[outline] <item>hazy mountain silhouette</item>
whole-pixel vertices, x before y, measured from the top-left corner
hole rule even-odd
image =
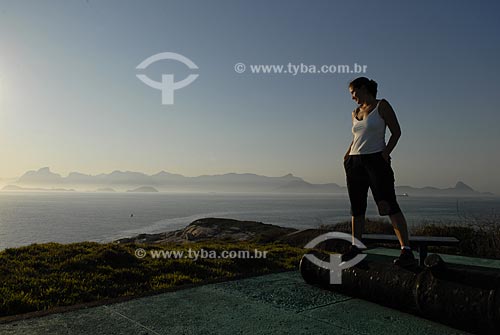
[[[398,194],[407,193],[410,195],[472,195],[494,195],[493,193],[487,192],[480,192],[475,190],[461,181],[458,181],[454,187],[450,188],[441,189],[434,187],[430,187],[416,188],[409,186],[402,186],[396,187],[396,191]]]
[[[150,175],[138,172],[116,170],[107,174],[89,175],[76,172],[71,172],[65,177],[51,171],[47,166],[36,171],[28,171],[17,180],[16,184],[25,187],[50,187],[61,186],[84,189],[120,188],[123,190],[127,190],[148,185],[160,191],[198,191],[241,192],[266,192],[289,193],[334,193],[347,194],[346,186],[340,186],[334,183],[320,184],[312,184],[290,173],[280,177],[271,177],[247,173],[240,174],[236,173],[230,173],[218,175],[203,175],[195,177],[188,177],[178,174],[174,174],[163,171]],[[494,195],[488,192],[479,192],[459,180],[454,187],[442,189],[430,186],[421,188],[417,188],[409,186],[396,186],[396,194],[406,193],[410,196],[415,195]]]
[[[63,182],[64,178],[61,177],[61,175],[53,173],[50,171],[49,167],[44,167],[36,171],[29,171],[24,174],[17,182],[17,183],[37,185],[38,184],[46,185],[47,184],[58,184]]]
[[[127,190],[127,192],[134,192],[143,193],[147,192],[148,193],[157,192],[159,191],[155,188],[150,186],[143,186],[131,190]]]
[[[194,177],[188,177],[178,174],[173,174],[163,171],[152,175],[148,175],[140,172],[124,171],[117,170],[108,174],[88,175],[77,172],[70,172],[66,178],[51,172],[47,166],[36,171],[29,171],[22,175],[15,183],[22,186],[34,186],[38,187],[52,185],[60,186],[62,185],[80,188],[93,189],[112,187],[118,187],[128,189],[145,185],[149,185],[163,191],[207,191],[262,192],[271,191],[292,181],[303,181],[303,180],[290,174],[280,177],[270,177],[247,173],[242,174],[232,173],[220,175],[205,175]]]

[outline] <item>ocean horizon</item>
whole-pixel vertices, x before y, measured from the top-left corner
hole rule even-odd
[[[216,192],[194,193],[111,193],[89,192],[7,192],[0,192],[0,250],[32,244],[49,242],[66,243],[86,241],[107,242],[144,233],[159,233],[183,228],[195,220],[206,217],[216,217],[255,221],[300,229],[316,228],[324,224],[332,224],[350,220],[349,201],[347,194],[283,194],[261,193],[222,193]],[[411,196],[397,198],[410,227],[425,223],[454,224],[478,224],[498,217],[500,210],[500,197],[496,196],[483,197],[445,196]],[[374,202],[370,194],[368,201],[367,218],[380,218]]]

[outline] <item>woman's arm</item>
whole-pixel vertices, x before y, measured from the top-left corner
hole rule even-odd
[[[351,142],[351,144],[348,149],[344,157],[344,161],[347,159],[350,153],[353,142]]]
[[[347,159],[350,153],[352,147],[353,141],[352,141],[345,155],[344,156],[344,162]],[[352,112],[352,120],[355,116],[356,111],[357,113],[357,109]]]
[[[395,147],[401,135],[401,129],[395,113],[392,107],[386,99],[382,99],[380,103],[379,110],[383,119],[384,119],[391,133],[391,136],[382,155],[383,155],[384,159],[389,160],[389,155]]]

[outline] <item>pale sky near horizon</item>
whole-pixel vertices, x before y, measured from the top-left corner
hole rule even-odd
[[[356,107],[346,87],[357,74],[252,74],[248,68],[251,64],[367,64],[366,76],[379,82],[379,98],[386,98],[393,106],[402,128],[402,137],[391,156],[397,185],[452,187],[459,179],[477,190],[500,194],[500,178],[497,173],[500,161],[496,148],[500,141],[500,111],[494,105],[499,90],[500,24],[497,18],[500,6],[496,1],[327,1],[89,1],[0,1],[0,178],[11,178],[45,166],[64,176],[73,171],[91,174],[108,173],[114,170],[139,171],[150,174],[163,170],[188,176],[236,172],[280,176],[291,173],[313,183],[346,183],[342,160],[351,140],[351,111]],[[200,75],[192,84],[174,92],[174,105],[161,105],[161,91],[148,87],[135,77],[143,72],[158,81],[163,73],[173,73],[177,82],[192,73]],[[192,71],[172,59],[160,61],[141,72],[135,68],[145,58],[161,52],[175,52],[187,57],[199,67]],[[235,73],[234,65],[239,62],[247,64],[247,72]]]

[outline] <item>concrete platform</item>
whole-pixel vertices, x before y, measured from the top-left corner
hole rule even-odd
[[[362,300],[356,299],[308,285],[303,280],[298,271],[292,271],[232,281],[205,285],[113,304],[101,306],[8,323],[0,325],[0,334],[213,334],[395,334],[468,334],[437,323]],[[375,253],[394,252],[398,251],[371,250]]]

